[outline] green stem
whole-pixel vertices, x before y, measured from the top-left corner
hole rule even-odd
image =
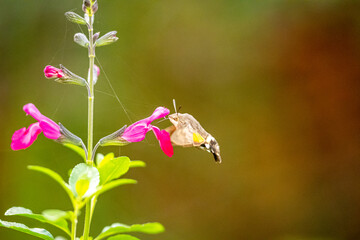
[[[94,85],[93,81],[94,77],[94,68],[95,48],[93,40],[93,24],[92,26],[94,16],[90,16],[90,21],[88,30],[89,32],[89,69],[90,73],[89,74],[89,88],[88,105],[88,138],[87,147],[88,151],[86,163],[92,166],[94,165],[92,156],[93,154],[93,126],[94,104]],[[85,221],[84,225],[83,240],[88,240],[89,236],[90,228],[91,223],[92,201],[86,203]]]
[[[88,97],[88,138],[87,147],[88,151],[87,158],[87,164],[92,165],[93,165],[92,157],[93,151],[93,124],[94,118],[93,120],[94,108],[94,86],[93,82],[94,76],[94,64],[95,52],[93,40],[93,30],[92,23],[89,27],[89,72],[90,70],[89,77],[89,90],[90,95]]]
[[[77,220],[78,214],[78,209],[77,205],[74,209],[72,223],[71,239],[72,240],[76,240],[76,234],[77,228],[78,218]]]

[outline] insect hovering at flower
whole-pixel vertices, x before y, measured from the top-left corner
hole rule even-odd
[[[174,99],[173,102],[176,113],[169,115],[168,117],[170,121],[173,125],[165,129],[170,134],[170,138],[173,145],[185,147],[195,147],[212,153],[216,162],[221,163],[220,148],[218,143],[214,137],[206,131],[204,129],[196,119],[191,115],[187,113],[177,113],[181,109],[176,110],[176,104]]]

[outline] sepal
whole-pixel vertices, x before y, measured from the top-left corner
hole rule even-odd
[[[94,34],[93,37],[93,42],[96,42],[100,35],[100,32],[98,32]]]
[[[121,138],[124,132],[127,127],[127,124],[120,129],[113,133],[107,136],[106,136],[99,140],[99,145],[102,146],[123,146],[129,144],[129,142]]]
[[[84,18],[77,14],[73,12],[69,11],[70,12],[66,12],[65,15],[68,21],[69,20],[71,22],[79,24],[86,25],[86,22]]]
[[[82,146],[83,144],[83,142],[81,138],[72,133],[67,129],[60,123],[59,122],[61,136],[56,140],[56,141],[63,144],[72,144],[78,146]]]
[[[73,73],[62,65],[60,63],[60,68],[64,74],[64,76],[60,78],[56,78],[55,81],[61,83],[67,84],[71,84],[83,86],[87,86],[87,81],[81,77]]]
[[[98,39],[95,43],[96,46],[98,47],[108,45],[117,41],[118,39],[118,37],[116,37],[117,31],[112,31],[110,32],[109,32],[104,35]]]
[[[87,48],[89,44],[89,41],[85,35],[86,34],[80,33],[76,33],[74,36],[74,42],[83,47]]]

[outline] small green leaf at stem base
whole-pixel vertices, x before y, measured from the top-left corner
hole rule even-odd
[[[157,234],[162,232],[165,230],[162,224],[154,222],[155,223],[137,224],[131,225],[131,226],[119,223],[115,223],[110,226],[108,226],[104,228],[99,236],[94,239],[98,240],[117,234],[133,232],[136,232],[150,234]]]
[[[21,216],[33,219],[41,222],[50,224],[60,229],[70,236],[70,231],[68,227],[68,224],[65,219],[66,219],[68,215],[66,212],[59,210],[45,210],[42,215],[40,214],[35,214],[29,209],[28,209],[21,207],[12,207],[6,211],[5,216]],[[55,218],[55,212],[57,216]]]
[[[18,223],[14,222],[8,222],[0,220],[0,227],[3,227],[11,229],[25,233],[45,240],[53,240],[54,238],[51,233],[44,229],[38,228],[30,228],[23,224]]]
[[[114,155],[110,153],[111,154],[108,154],[103,158],[98,166],[98,168],[100,175],[100,184],[104,184],[111,181],[111,180],[116,179],[123,175],[124,174],[129,170],[130,160],[129,158],[124,156],[122,157],[113,158]]]

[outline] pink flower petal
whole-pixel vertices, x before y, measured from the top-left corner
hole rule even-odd
[[[24,128],[18,130],[13,134],[12,139],[11,146],[12,150],[17,150],[24,149],[28,147],[33,144],[33,143],[37,138],[37,136],[41,133],[41,129],[39,125],[39,123],[34,123],[29,126],[27,130],[24,126]]]
[[[150,123],[155,120],[161,118],[165,117],[166,116],[170,113],[170,110],[166,108],[162,107],[157,107],[159,108],[156,108],[152,115],[149,118]]]
[[[55,140],[59,138],[61,136],[59,124],[58,126],[56,123],[49,119],[48,119],[40,122],[40,126],[43,132],[44,136],[50,139],[54,139]]]
[[[155,135],[159,142],[161,148],[166,155],[170,157],[173,155],[173,147],[171,143],[170,136],[170,134],[164,130],[160,130],[158,127],[154,126],[152,126],[152,129]]]
[[[62,70],[49,65],[47,65],[44,70],[45,77],[48,78],[52,79],[53,78],[63,78],[65,75]]]
[[[144,140],[146,134],[150,129],[145,118],[133,124],[126,128],[121,138],[129,142],[139,142],[143,140]]]
[[[151,116],[147,118],[138,121],[126,128],[122,136],[121,137],[125,140],[129,142],[138,142],[144,140],[146,133],[151,130],[151,126],[150,124],[156,119],[158,119],[164,117],[170,113],[171,112],[167,109],[163,107],[157,107]]]
[[[46,137],[50,139],[56,139],[60,137],[60,129],[59,125],[54,122],[54,121],[43,115],[39,111],[34,104],[30,103],[24,106],[23,109],[27,114],[31,116],[35,119],[40,122],[40,126],[45,136]]]
[[[23,106],[23,110],[24,110],[26,114],[31,116],[38,121],[40,121],[41,120],[43,116],[40,112],[35,106],[34,104],[30,103],[27,104]]]

